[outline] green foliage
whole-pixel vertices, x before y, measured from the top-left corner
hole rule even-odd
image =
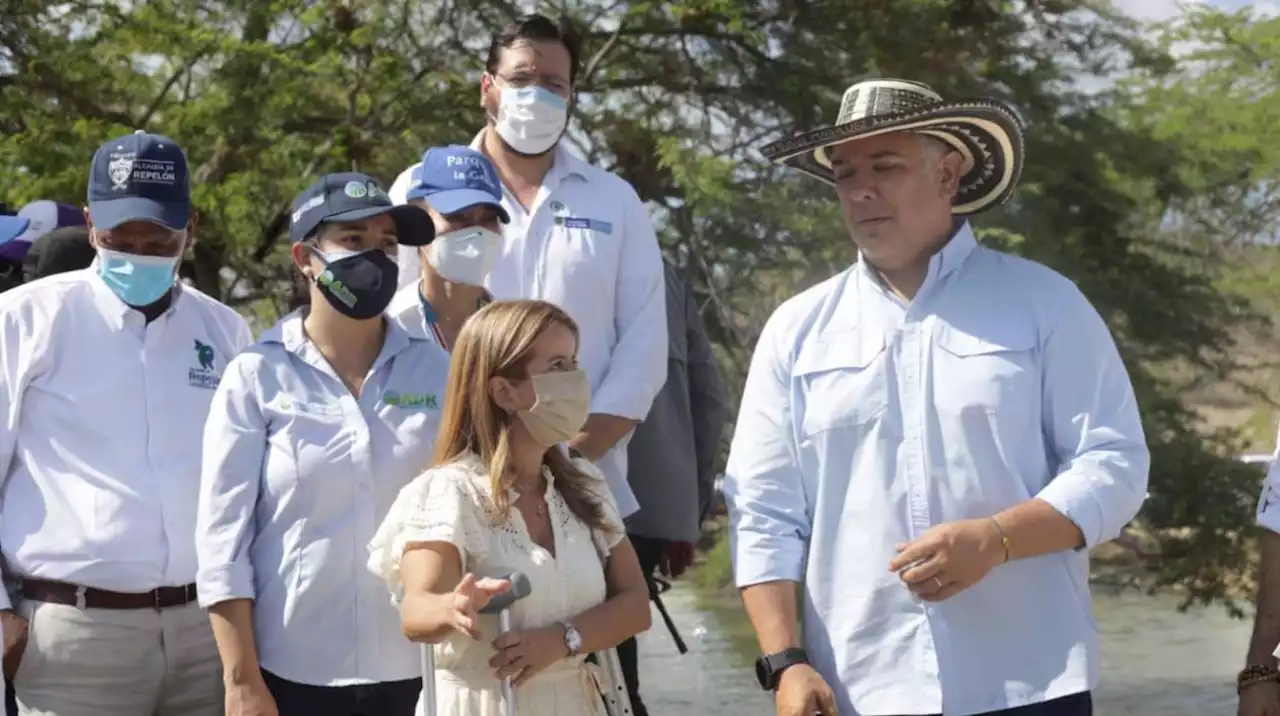
[[[1150,499],[1141,521],[1163,548],[1151,562],[1158,582],[1185,584],[1193,600],[1217,599],[1238,590],[1250,556],[1249,521],[1258,478],[1233,460],[1236,436],[1209,431],[1183,400],[1205,385],[1239,375],[1238,338],[1270,331],[1257,309],[1276,280],[1256,273],[1246,282],[1232,248],[1275,229],[1278,208],[1277,71],[1280,61],[1278,22],[1196,10],[1154,33],[1088,0],[1016,3],[999,0],[815,0],[631,2],[564,0],[543,10],[570,14],[584,31],[586,47],[571,142],[584,156],[624,175],[651,206],[665,250],[692,281],[734,389],[740,386],[757,332],[779,301],[849,265],[854,255],[829,188],[762,162],[756,146],[832,120],[843,89],[858,75],[873,72],[920,79],[949,97],[993,93],[1013,99],[1028,120],[1028,166],[1016,201],[977,222],[983,242],[1045,262],[1075,280],[1110,322],[1133,375],[1155,461]],[[142,128],[171,135],[185,147],[193,164],[200,221],[193,258],[198,285],[267,324],[288,304],[290,285],[282,241],[291,197],[321,172],[355,168],[389,181],[428,146],[469,141],[484,120],[477,86],[489,38],[518,11],[515,3],[491,0],[448,3],[353,0],[158,0],[146,2],[9,0],[0,22],[0,198],[14,206],[39,197],[80,203],[92,150],[111,134]],[[1076,83],[1084,74],[1103,75],[1131,73],[1115,90],[1090,95]]]

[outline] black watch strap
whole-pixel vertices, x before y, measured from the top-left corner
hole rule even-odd
[[[761,656],[756,663],[757,678],[762,689],[766,691],[775,691],[778,687],[779,681],[782,674],[786,669],[798,664],[806,664],[810,663],[805,650],[799,647],[792,647],[773,654]]]

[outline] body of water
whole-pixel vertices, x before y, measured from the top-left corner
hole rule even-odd
[[[1221,610],[1176,611],[1176,600],[1168,597],[1117,596],[1095,593],[1094,610],[1103,641],[1102,681],[1094,696],[1096,716],[1235,716],[1234,677],[1242,665],[1251,626],[1248,622],[1233,620]],[[731,596],[721,599],[696,598],[693,588],[682,583],[664,595],[664,601],[690,650],[682,657],[655,611],[654,627],[640,639],[642,693],[652,716],[773,716],[772,701],[757,688],[752,665],[757,648],[739,601]]]

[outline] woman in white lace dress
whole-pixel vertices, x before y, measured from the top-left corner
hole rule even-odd
[[[588,716],[602,712],[594,670],[584,663],[585,654],[610,648],[650,627],[648,589],[604,478],[586,460],[570,459],[562,444],[583,426],[589,409],[588,381],[576,364],[577,328],[570,317],[554,305],[539,301],[502,301],[487,306],[468,320],[455,345],[433,468],[403,489],[371,544],[370,568],[385,578],[394,596],[401,596],[402,629],[411,640],[435,644],[438,716],[499,716],[502,677],[513,676],[519,716]],[[499,637],[496,618],[476,612],[510,584],[494,577],[513,571],[524,572],[532,585],[531,594],[512,607],[512,633]]]

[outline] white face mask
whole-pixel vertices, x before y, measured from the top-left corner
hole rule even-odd
[[[567,103],[565,99],[542,87],[534,86],[519,89],[505,86],[501,90],[499,109],[495,122],[498,133],[507,144],[518,153],[529,155],[540,155],[554,147],[567,126]]]
[[[486,228],[477,226],[464,228],[437,236],[427,248],[426,253],[429,263],[441,277],[453,283],[477,286],[482,286],[495,259],[501,236]]]

